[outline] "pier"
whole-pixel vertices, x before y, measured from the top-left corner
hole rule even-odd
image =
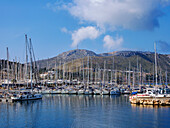
[[[135,104],[150,105],[170,105],[170,98],[168,97],[169,98],[163,97],[159,98],[151,97],[144,98],[140,97],[142,98],[139,97],[137,98],[135,98],[130,100],[131,104]]]

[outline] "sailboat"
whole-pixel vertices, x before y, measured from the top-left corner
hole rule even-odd
[[[156,47],[156,43],[154,44],[155,54],[155,77],[156,75],[155,82],[155,87],[153,88],[147,88],[145,91],[145,93],[139,94],[135,94],[129,97],[130,100],[132,100],[132,99],[140,97],[141,98],[151,97],[158,98],[164,98],[164,97],[168,98],[166,97],[170,98],[170,94],[163,93],[163,91],[162,90],[158,88],[158,84],[157,79],[158,78],[157,71],[157,58]]]
[[[32,83],[32,74],[33,76],[32,71],[32,67],[33,67],[32,63],[33,65],[32,60],[32,49],[33,51],[32,47],[31,38],[29,39],[30,43],[29,46],[28,45],[27,39],[27,35],[25,35],[26,43],[26,52],[27,50],[27,45],[29,47],[28,49],[29,49],[30,55],[30,62],[31,60],[30,65],[30,70],[31,84],[31,90],[23,90],[18,92],[12,95],[14,96],[11,97],[12,101],[20,101],[29,100],[33,100],[42,99],[42,95],[37,93],[35,93],[33,92]],[[26,53],[27,55],[27,52]]]

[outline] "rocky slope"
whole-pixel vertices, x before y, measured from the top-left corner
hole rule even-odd
[[[108,65],[110,64],[111,66],[113,55],[115,58],[115,67],[117,67],[119,69],[124,69],[128,67],[129,61],[131,62],[132,68],[136,68],[137,59],[138,57],[139,63],[140,64],[141,64],[143,69],[147,71],[151,71],[153,69],[154,59],[154,53],[152,52],[133,51],[116,51],[114,52],[97,54],[92,51],[87,50],[83,49],[75,49],[77,50],[73,50],[65,52],[64,52],[55,57],[44,60],[37,61],[40,67],[41,68],[54,68],[56,62],[57,65],[65,63],[68,63],[74,60],[75,61],[82,61],[82,59],[80,58],[87,58],[88,54],[91,58],[92,56],[93,63],[99,63],[101,66],[102,67],[104,60],[106,60]],[[162,70],[166,70],[166,68],[169,72],[170,68],[170,60],[169,55],[158,54],[158,62],[159,68],[160,66]],[[87,59],[85,59],[86,62]],[[47,66],[48,64],[48,67]]]

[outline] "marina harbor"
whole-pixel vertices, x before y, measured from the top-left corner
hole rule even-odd
[[[89,54],[86,58],[82,58],[80,61],[74,60],[67,63],[62,63],[60,62],[57,66],[57,60],[55,63],[54,68],[47,68],[50,66],[47,59],[47,67],[45,71],[40,71],[38,63],[35,59],[35,57],[32,43],[30,38],[28,43],[27,35],[25,35],[26,55],[26,64],[21,64],[14,61],[12,62],[9,61],[9,52],[7,47],[7,60],[1,61],[1,80],[0,101],[5,102],[10,102],[30,100],[37,100],[42,99],[44,94],[49,94],[88,95],[120,95],[124,94],[129,95],[130,103],[134,104],[155,105],[170,105],[170,89],[168,85],[167,74],[168,74],[166,69],[165,75],[159,74],[160,85],[158,85],[158,71],[156,47],[155,43],[155,62],[154,67],[155,71],[155,75],[153,74],[153,80],[151,83],[151,73],[148,77],[145,72],[139,71],[139,67],[138,56],[136,62],[137,69],[131,71],[131,63],[129,60],[129,69],[124,71],[115,69],[115,57],[112,58],[112,64],[108,65],[105,59],[102,66],[97,63],[96,58],[90,57]],[[30,57],[31,62],[28,62],[28,57]],[[164,81],[164,84],[161,83]],[[147,79],[143,77],[147,77]]]
[[[0,128],[170,128],[170,27],[170,0],[72,0],[0,0],[0,104]]]

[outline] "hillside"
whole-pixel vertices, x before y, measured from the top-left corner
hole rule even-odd
[[[54,68],[55,64],[58,65],[60,64],[72,62],[72,61],[77,62],[79,63],[79,67],[82,63],[82,58],[84,58],[84,63],[86,67],[87,61],[86,63],[88,54],[92,59],[92,62],[94,66],[97,64],[102,68],[104,64],[104,62],[105,60],[107,64],[107,68],[111,68],[113,60],[113,56],[114,56],[115,68],[118,70],[124,70],[129,67],[129,61],[130,61],[132,69],[136,69],[137,67],[137,59],[138,57],[139,64],[144,71],[149,72],[153,71],[154,57],[154,53],[152,52],[133,51],[117,51],[109,53],[105,53],[97,54],[92,51],[81,49],[75,49],[77,50],[73,50],[65,52],[64,52],[55,57],[44,60],[37,61],[41,69],[42,68],[46,68],[51,69],[49,68]],[[162,71],[165,71],[167,69],[169,73],[170,71],[170,60],[169,55],[158,54],[158,67],[161,68]],[[47,66],[48,64],[48,68]]]
[[[86,57],[89,55],[90,56],[101,56],[91,51],[82,49],[75,49],[77,50],[73,50],[65,52],[64,52],[60,54],[55,57],[43,60],[39,60],[38,63],[40,68],[44,68],[48,66],[50,68],[54,67],[55,63],[59,64],[61,62],[62,64],[70,61]]]

